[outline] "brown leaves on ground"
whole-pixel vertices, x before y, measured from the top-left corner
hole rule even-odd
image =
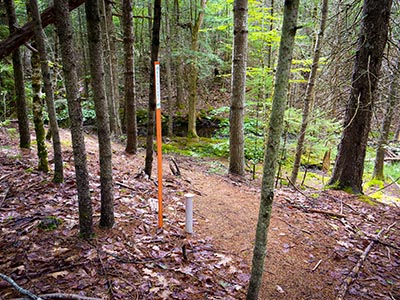
[[[59,185],[51,183],[51,175],[37,172],[35,153],[20,153],[15,142],[0,130],[0,272],[12,277],[18,284],[36,294],[70,293],[107,299],[244,299],[249,275],[259,198],[258,183],[243,181],[224,175],[211,174],[216,163],[180,157],[176,159],[183,176],[176,177],[166,171],[164,178],[164,230],[157,230],[157,190],[155,181],[144,176],[141,170],[144,160],[142,152],[135,156],[126,156],[122,146],[114,145],[115,214],[116,224],[112,230],[97,230],[99,215],[99,174],[97,140],[87,137],[87,148],[97,235],[91,242],[79,239],[77,203],[71,149],[64,149],[66,183]],[[264,282],[261,292],[261,299],[335,299],[342,283],[371,241],[375,243],[355,281],[350,287],[345,299],[400,299],[400,239],[398,222],[379,240],[375,239],[377,232],[397,221],[399,214],[398,207],[379,204],[372,205],[359,201],[357,197],[334,191],[308,191],[300,192],[284,188],[277,191],[270,228]],[[186,235],[184,231],[184,196],[188,192],[195,192],[195,235]],[[0,299],[17,298],[21,296],[4,281],[0,281]],[[64,130],[63,140],[70,141]],[[168,170],[168,158],[163,169]]]

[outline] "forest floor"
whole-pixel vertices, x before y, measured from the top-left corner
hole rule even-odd
[[[71,144],[68,131],[62,130],[66,181],[59,185],[51,183],[51,175],[36,171],[36,151],[19,151],[16,139],[4,127],[0,129],[0,272],[12,278],[19,285],[37,295],[56,294],[71,294],[102,299],[244,299],[249,277],[260,194],[260,182],[237,178],[227,175],[226,162],[213,159],[174,156],[182,174],[178,177],[171,174],[168,165],[172,156],[165,156],[163,169],[164,225],[162,230],[157,229],[157,189],[154,181],[143,174],[144,152],[131,156],[125,154],[121,145],[113,144],[116,225],[111,230],[98,229],[100,207],[99,170],[97,140],[92,135],[86,138],[96,236],[89,242],[79,238],[78,215]],[[309,188],[301,190],[282,186],[276,192],[270,229],[263,284],[260,293],[260,299],[339,299],[342,292],[346,290],[345,299],[400,299],[400,209],[397,203],[390,205],[337,191]],[[184,193],[194,193],[194,231],[192,235],[185,233]],[[13,299],[23,297],[8,283],[0,279],[0,299]],[[395,186],[391,186],[391,193],[398,197],[400,193]],[[346,287],[351,278],[356,279]]]

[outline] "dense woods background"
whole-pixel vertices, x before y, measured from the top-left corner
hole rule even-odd
[[[112,228],[114,223],[112,157],[111,140],[124,143],[126,153],[135,154],[142,148],[147,148],[143,164],[144,172],[151,178],[153,165],[155,118],[154,62],[160,60],[163,125],[164,143],[162,151],[193,155],[217,156],[229,159],[229,173],[240,176],[264,174],[260,208],[261,231],[267,233],[276,178],[285,184],[303,183],[309,168],[317,168],[330,178],[329,187],[358,194],[362,193],[365,181],[382,186],[385,181],[398,182],[400,174],[397,164],[390,164],[384,173],[385,154],[392,153],[392,161],[396,161],[400,131],[400,116],[398,112],[400,16],[399,3],[391,0],[339,1],[335,0],[279,1],[223,1],[189,0],[122,1],[94,0],[17,1],[5,0],[0,2],[0,122],[4,127],[17,118],[21,148],[31,148],[29,122],[34,124],[40,171],[49,171],[44,128],[48,129],[47,137],[53,141],[54,182],[63,182],[62,158],[58,126],[71,128],[79,207],[81,235],[89,239],[93,234],[91,201],[83,131],[98,133],[99,141],[101,196],[101,228]],[[257,283],[252,279],[253,285],[247,299],[257,299]],[[265,255],[266,236],[259,237],[264,240],[255,254]],[[263,266],[264,256],[252,266]],[[253,271],[252,276],[262,276],[262,270]]]

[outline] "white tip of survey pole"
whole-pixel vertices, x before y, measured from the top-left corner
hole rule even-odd
[[[190,234],[193,233],[193,200],[194,194],[188,193],[184,195],[185,199],[185,231]]]

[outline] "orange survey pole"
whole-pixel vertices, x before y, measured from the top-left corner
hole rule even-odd
[[[161,106],[160,83],[160,65],[158,61],[154,62],[155,76],[155,83],[156,105],[156,129],[157,151],[157,155],[158,177],[158,227],[161,228],[163,227],[163,220],[162,185],[162,134],[161,111]]]

